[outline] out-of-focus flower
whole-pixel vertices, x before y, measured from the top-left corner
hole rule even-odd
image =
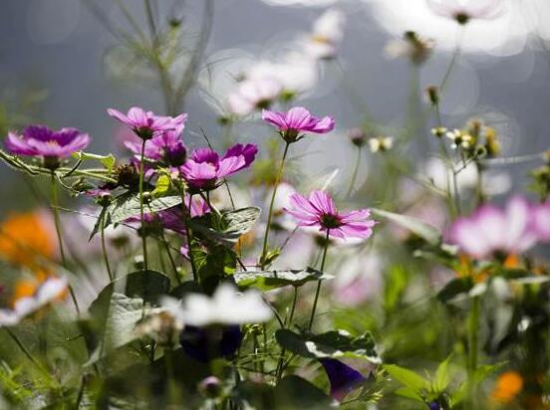
[[[165,131],[149,140],[145,142],[144,157],[150,160],[163,162],[165,165],[175,167],[183,165],[186,158],[187,150],[180,135],[183,131],[185,121],[188,116],[184,114],[182,122],[175,125],[174,129]],[[141,143],[133,141],[125,141],[124,145],[134,153],[139,160],[141,155]]]
[[[14,300],[13,309],[0,309],[0,327],[15,325],[28,316],[36,312],[42,308],[56,301],[62,301],[68,293],[68,281],[64,278],[50,277],[30,292],[28,293],[29,287],[25,285],[25,291],[18,297]]]
[[[282,86],[280,82],[270,78],[261,78],[257,79],[248,79],[239,84],[237,90],[228,97],[228,107],[230,112],[238,116],[246,116],[257,110],[268,108],[278,97],[282,90]]]
[[[404,34],[403,39],[394,40],[388,43],[388,44],[385,48],[385,53],[389,58],[403,57],[408,58],[414,65],[420,65],[427,61],[431,55],[434,45],[434,41],[429,39],[425,39],[419,36],[416,32],[409,31]]]
[[[27,267],[34,271],[41,270],[45,261],[53,259],[57,253],[57,243],[55,237],[55,230],[53,222],[47,213],[42,211],[36,211],[27,213],[14,214],[10,216],[4,221],[0,227],[0,257],[5,259],[11,263],[17,265]]]
[[[185,178],[191,188],[195,189],[210,190],[216,188],[220,179],[233,174],[245,168],[249,167],[254,160],[258,150],[257,146],[253,144],[236,144],[227,151],[224,156],[220,158],[218,154],[209,148],[201,148],[194,150],[192,155],[180,169],[184,178]]]
[[[448,129],[445,127],[439,126],[441,127],[436,127],[431,130],[431,133],[438,138],[442,138],[444,136],[448,133]]]
[[[140,336],[148,336],[154,339],[159,345],[171,347],[175,344],[183,328],[183,324],[179,321],[168,311],[164,311],[149,315],[139,322],[134,330],[135,333]]]
[[[394,141],[393,137],[386,137],[380,136],[375,138],[371,138],[368,140],[369,144],[370,151],[373,153],[380,152],[384,152],[388,151],[393,148]]]
[[[376,255],[356,256],[352,256],[344,258],[340,267],[340,272],[332,282],[332,295],[339,304],[348,307],[354,307],[380,296],[383,287],[382,274],[382,261]]]
[[[359,148],[360,148],[365,145],[366,139],[366,134],[362,129],[358,128],[354,128],[349,130],[347,134],[352,144]]]
[[[239,325],[226,325],[213,328],[204,328],[193,326],[186,326],[180,336],[180,342],[185,353],[192,358],[200,362],[205,363],[213,359],[220,357],[230,358],[237,352],[242,340],[242,333]]]
[[[503,0],[427,0],[427,4],[434,13],[440,16],[455,20],[462,25],[467,24],[470,20],[475,19],[489,20],[497,18],[503,14],[505,9]]]
[[[109,115],[131,128],[136,135],[142,139],[147,140],[160,135],[164,132],[174,130],[182,126],[187,118],[187,114],[182,114],[176,117],[162,116],[157,116],[151,111],[146,111],[139,107],[131,107],[126,115],[115,109],[108,109],[107,111]]]
[[[508,371],[501,374],[498,378],[495,386],[491,396],[493,400],[494,400],[500,403],[509,403],[513,401],[521,391],[523,389],[524,383],[522,376],[518,372],[512,371]]]
[[[533,227],[540,241],[549,242],[550,240],[550,199],[543,204],[534,206],[532,218],[533,218]]]
[[[320,133],[327,133],[333,130],[334,126],[334,118],[327,116],[322,118],[318,118],[314,116],[306,109],[302,107],[295,107],[286,112],[282,112],[263,110],[262,115],[263,120],[277,127],[283,139],[289,143],[295,142],[303,137],[303,132]]]
[[[341,401],[352,391],[358,387],[367,380],[361,373],[349,366],[336,359],[319,359],[326,372],[330,382],[330,396],[337,400]]]
[[[65,128],[55,131],[45,126],[37,125],[32,125],[25,128],[21,136],[19,136],[10,131],[5,143],[7,148],[11,153],[19,155],[44,157],[45,161],[51,160],[55,161],[60,158],[64,158],[68,157],[74,153],[83,149],[89,144],[90,140],[89,136],[73,128]]]
[[[476,259],[489,259],[496,256],[504,256],[520,254],[533,246],[537,240],[537,236],[533,229],[531,216],[532,210],[531,206],[524,198],[514,197],[508,201],[505,209],[501,209],[491,205],[482,205],[473,215],[457,219],[450,228],[450,238],[452,242],[459,246],[462,251]]]
[[[269,307],[264,301],[260,293],[252,290],[240,293],[230,284],[224,283],[217,288],[212,297],[200,294],[191,294],[185,297],[181,304],[176,306],[177,301],[169,297],[164,297],[162,301],[162,306],[170,306],[171,310],[176,312],[175,314],[186,326],[188,325],[200,327],[212,325],[232,325],[250,323],[259,323],[268,321],[273,317],[273,313]]]
[[[337,45],[341,42],[343,37],[346,18],[345,14],[341,10],[333,9],[329,9],[314,22],[311,34],[308,41],[305,46],[306,52],[313,57],[322,59],[335,57],[337,53]]]
[[[366,239],[371,236],[373,226],[377,223],[370,218],[370,211],[365,209],[339,214],[332,199],[325,191],[313,191],[308,198],[296,193],[292,195],[290,200],[291,208],[285,208],[285,211],[295,217],[298,221],[298,226],[303,226],[318,227],[320,232],[325,232],[329,231],[329,235],[338,238],[356,237],[357,238]]]
[[[454,130],[446,133],[447,138],[451,139],[451,147],[454,149],[462,148],[463,149],[468,149],[472,148],[475,143],[475,139],[469,134],[463,131],[458,129],[454,129]]]

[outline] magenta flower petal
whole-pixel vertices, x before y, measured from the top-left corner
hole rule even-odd
[[[301,138],[304,132],[319,133],[326,133],[331,131],[334,127],[334,121],[332,117],[325,117],[321,119],[314,117],[308,110],[303,107],[295,107],[286,112],[287,113],[265,110],[262,113],[262,119],[278,128],[281,135],[288,143],[294,142]]]
[[[308,198],[296,193],[290,197],[290,207],[283,209],[297,220],[299,226],[311,226],[318,227],[320,231],[324,232],[328,231],[330,236],[343,239],[351,237],[366,239],[372,235],[372,227],[377,223],[370,218],[370,211],[365,209],[339,214],[331,197],[325,191],[313,191]]]

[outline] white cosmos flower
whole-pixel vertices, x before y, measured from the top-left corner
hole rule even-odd
[[[259,323],[268,321],[273,317],[273,313],[258,291],[251,290],[240,293],[235,287],[226,283],[220,285],[216,290],[212,297],[200,294],[191,294],[186,296],[181,303],[174,299],[169,297],[163,297],[161,304],[169,310],[177,319],[182,321],[186,325],[199,326],[199,327],[217,324],[224,324],[228,325],[232,324]]]
[[[264,78],[260,79],[249,79],[245,80],[241,83],[236,91],[229,95],[228,100],[228,108],[231,113],[240,116],[245,116],[251,114],[254,110],[268,107],[279,95],[282,89],[282,85],[275,79]]]
[[[27,316],[39,310],[49,304],[61,298],[66,294],[68,287],[68,281],[64,278],[51,277],[41,284],[33,295],[20,298],[15,301],[13,309],[0,309],[0,327],[7,326],[14,326]]]
[[[344,29],[346,18],[345,14],[341,10],[335,9],[329,9],[314,22],[311,34],[309,40],[306,44],[306,52],[313,57],[318,58],[331,58],[335,56],[337,51],[336,48],[338,44],[342,41],[344,33]]]
[[[440,16],[456,20],[463,25],[472,19],[485,19],[489,20],[494,19],[502,15],[504,11],[504,0],[427,0],[428,5],[432,11]]]

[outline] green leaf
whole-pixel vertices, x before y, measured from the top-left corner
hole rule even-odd
[[[207,287],[213,290],[221,279],[225,276],[234,274],[236,270],[237,260],[237,255],[233,250],[221,245],[216,245],[205,249],[194,240],[191,243],[191,249],[190,251],[194,261],[200,283],[203,285],[208,284]]]
[[[113,154],[101,155],[80,151],[73,154],[78,159],[82,161],[87,160],[97,160],[108,170],[110,175],[112,171],[116,162],[116,159]]]
[[[332,276],[321,272],[310,267],[303,270],[266,271],[251,271],[241,272],[234,275],[235,283],[242,289],[255,288],[266,291],[290,285],[298,288],[308,282],[315,281],[332,279]]]
[[[430,383],[428,380],[412,371],[395,365],[384,365],[384,369],[390,374],[390,376],[402,384],[413,389],[417,391],[426,390],[430,388]]]
[[[318,335],[297,334],[287,329],[278,329],[275,335],[277,341],[281,346],[294,353],[302,357],[309,358],[340,358],[344,357],[365,359],[373,363],[377,364],[381,362],[375,350],[375,343],[369,331],[355,338],[347,332],[340,330],[331,331]]]
[[[448,302],[453,299],[459,295],[467,293],[473,288],[474,284],[471,277],[465,277],[463,278],[456,278],[447,283],[443,289],[438,293],[437,297],[440,301],[444,303]]]
[[[317,387],[308,381],[296,375],[291,375],[283,378],[274,389],[276,409],[288,409],[329,408],[333,400]]]
[[[239,237],[248,232],[257,221],[260,215],[260,208],[256,207],[249,207],[231,211],[222,212],[220,221],[214,221],[217,215],[210,213],[200,218],[194,218],[189,221],[189,225],[191,229],[202,234],[209,239],[219,242],[227,246],[232,247],[238,241]]]
[[[439,365],[436,371],[435,378],[433,385],[434,389],[437,393],[443,393],[448,386],[450,382],[450,377],[449,368],[450,360],[452,356],[450,356]]]
[[[130,194],[132,195],[125,194],[116,198],[108,208],[108,212],[112,223],[119,223],[123,222],[129,218],[141,215],[140,214],[140,204],[139,195]],[[156,198],[144,205],[144,213],[146,214],[154,212],[159,212],[176,206],[182,203],[182,199],[181,196],[167,196],[160,198]]]
[[[423,403],[425,402],[421,395],[414,388],[408,387],[404,387],[397,389],[394,393],[400,396],[418,401]]]
[[[167,175],[162,175],[158,177],[158,179],[155,188],[152,192],[153,197],[156,198],[162,197],[166,195],[169,191],[171,186],[171,180],[169,176]]]
[[[441,244],[441,234],[436,228],[424,222],[412,217],[383,210],[374,208],[371,208],[372,214],[385,218],[398,225],[412,232],[423,239],[427,242],[433,245]]]

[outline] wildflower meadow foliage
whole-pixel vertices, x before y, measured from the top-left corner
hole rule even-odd
[[[441,113],[460,53],[460,37],[448,68],[412,107],[406,124],[390,129],[367,115],[363,124],[352,124],[308,105],[302,97],[318,86],[319,69],[336,62],[347,18],[343,10],[332,8],[320,14],[310,31],[297,37],[295,51],[257,61],[235,77],[235,85],[217,103],[219,134],[207,134],[182,107],[187,91],[199,82],[197,74],[208,35],[203,31],[187,64],[178,61],[180,24],[174,17],[165,28],[144,1],[151,36],[113,31],[136,60],[145,61],[157,76],[166,107],[160,115],[134,104],[127,112],[105,107],[105,119],[122,126],[124,155],[91,152],[92,136],[74,128],[51,129],[38,123],[14,128],[6,134],[0,160],[22,177],[41,205],[30,211],[19,210],[3,216],[0,226],[0,409],[290,409],[429,409],[434,410],[547,409],[550,402],[550,270],[547,258],[550,241],[550,153],[536,153],[523,159],[507,157],[494,124],[475,113],[464,123],[453,123]],[[505,1],[425,0],[435,19],[448,19],[462,33],[507,14]],[[315,178],[304,177],[303,141],[327,142],[330,137],[349,148],[351,171],[336,183],[337,172]],[[415,71],[427,64],[439,45],[411,30],[379,52],[406,60]],[[530,173],[529,187],[515,186],[513,195],[505,174],[495,174],[493,166],[524,161],[539,161]],[[363,185],[361,165],[367,160],[374,177]],[[257,125],[252,137],[237,127],[245,123]],[[131,28],[135,22],[127,9],[121,9]]]

